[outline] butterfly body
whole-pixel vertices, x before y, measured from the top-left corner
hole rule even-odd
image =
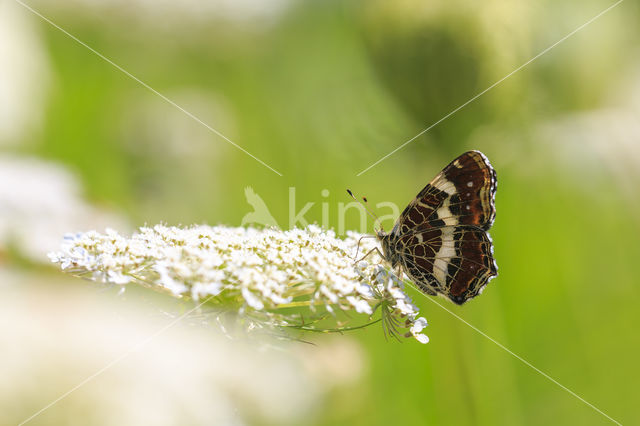
[[[426,294],[443,296],[458,304],[462,304],[480,293],[489,280],[497,275],[497,266],[494,259],[492,242],[487,231],[491,226],[495,217],[495,195],[497,183],[496,173],[485,156],[478,151],[468,151],[454,160],[423,189],[405,209],[390,232],[379,231],[377,235],[382,247],[383,256],[389,264],[405,273]]]
[[[394,269],[400,266],[400,256],[399,252],[396,247],[397,243],[397,235],[388,234],[384,231],[378,231],[377,236],[381,244],[382,249],[382,253],[385,259]]]

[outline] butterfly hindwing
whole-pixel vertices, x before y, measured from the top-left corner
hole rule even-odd
[[[429,294],[441,293],[453,301],[460,304],[480,293],[483,287],[492,277],[497,275],[497,267],[494,260],[491,239],[485,231],[474,226],[460,225],[425,229],[404,236],[399,239],[396,246],[403,264],[403,269],[412,280]]]

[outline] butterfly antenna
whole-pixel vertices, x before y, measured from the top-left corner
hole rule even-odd
[[[379,219],[371,210],[368,205],[368,200],[364,197],[363,196],[364,203],[363,203],[355,197],[351,190],[347,189],[347,193],[357,202],[363,206],[368,214],[374,219],[374,229],[377,233],[378,232],[375,228],[376,223],[378,225],[380,230],[384,230]]]

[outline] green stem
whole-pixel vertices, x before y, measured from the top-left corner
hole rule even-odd
[[[357,326],[345,327],[338,328],[332,329],[319,329],[310,327],[293,325],[285,325],[284,327],[294,328],[299,329],[305,331],[309,331],[325,333],[338,333],[360,329],[364,328],[379,322],[383,319],[381,318],[368,323]]]
[[[311,301],[307,300],[308,301],[297,301],[284,304],[279,304],[275,309],[293,308],[294,307],[311,306]]]

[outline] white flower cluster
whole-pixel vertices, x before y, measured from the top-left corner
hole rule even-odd
[[[82,194],[82,188],[75,176],[61,165],[32,157],[27,157],[5,154],[0,154],[0,257],[4,251],[38,263],[46,261],[46,253],[59,247],[60,235],[72,228],[89,229],[107,225],[127,228],[126,221],[118,215],[87,203]]]
[[[367,314],[370,322],[376,310],[380,310],[386,329],[397,335],[397,328],[410,329],[405,335],[426,344],[429,338],[421,333],[427,321],[417,317],[418,310],[404,290],[402,281],[381,265],[362,261],[355,265],[353,258],[360,235],[350,233],[345,240],[338,239],[333,232],[315,226],[287,231],[268,229],[198,226],[182,228],[158,225],[142,228],[129,239],[109,229],[103,234],[93,231],[65,237],[61,251],[49,254],[50,259],[71,273],[89,275],[95,280],[123,285],[133,281],[168,291],[177,296],[188,296],[195,300],[214,296],[211,302],[235,306],[243,313],[265,313],[280,326],[313,329],[313,318],[336,317],[339,311]],[[307,320],[300,324],[292,323],[294,317],[281,314],[283,308],[308,307]],[[361,246],[366,250],[374,246],[371,240],[363,239]],[[304,318],[299,312],[296,318]]]

